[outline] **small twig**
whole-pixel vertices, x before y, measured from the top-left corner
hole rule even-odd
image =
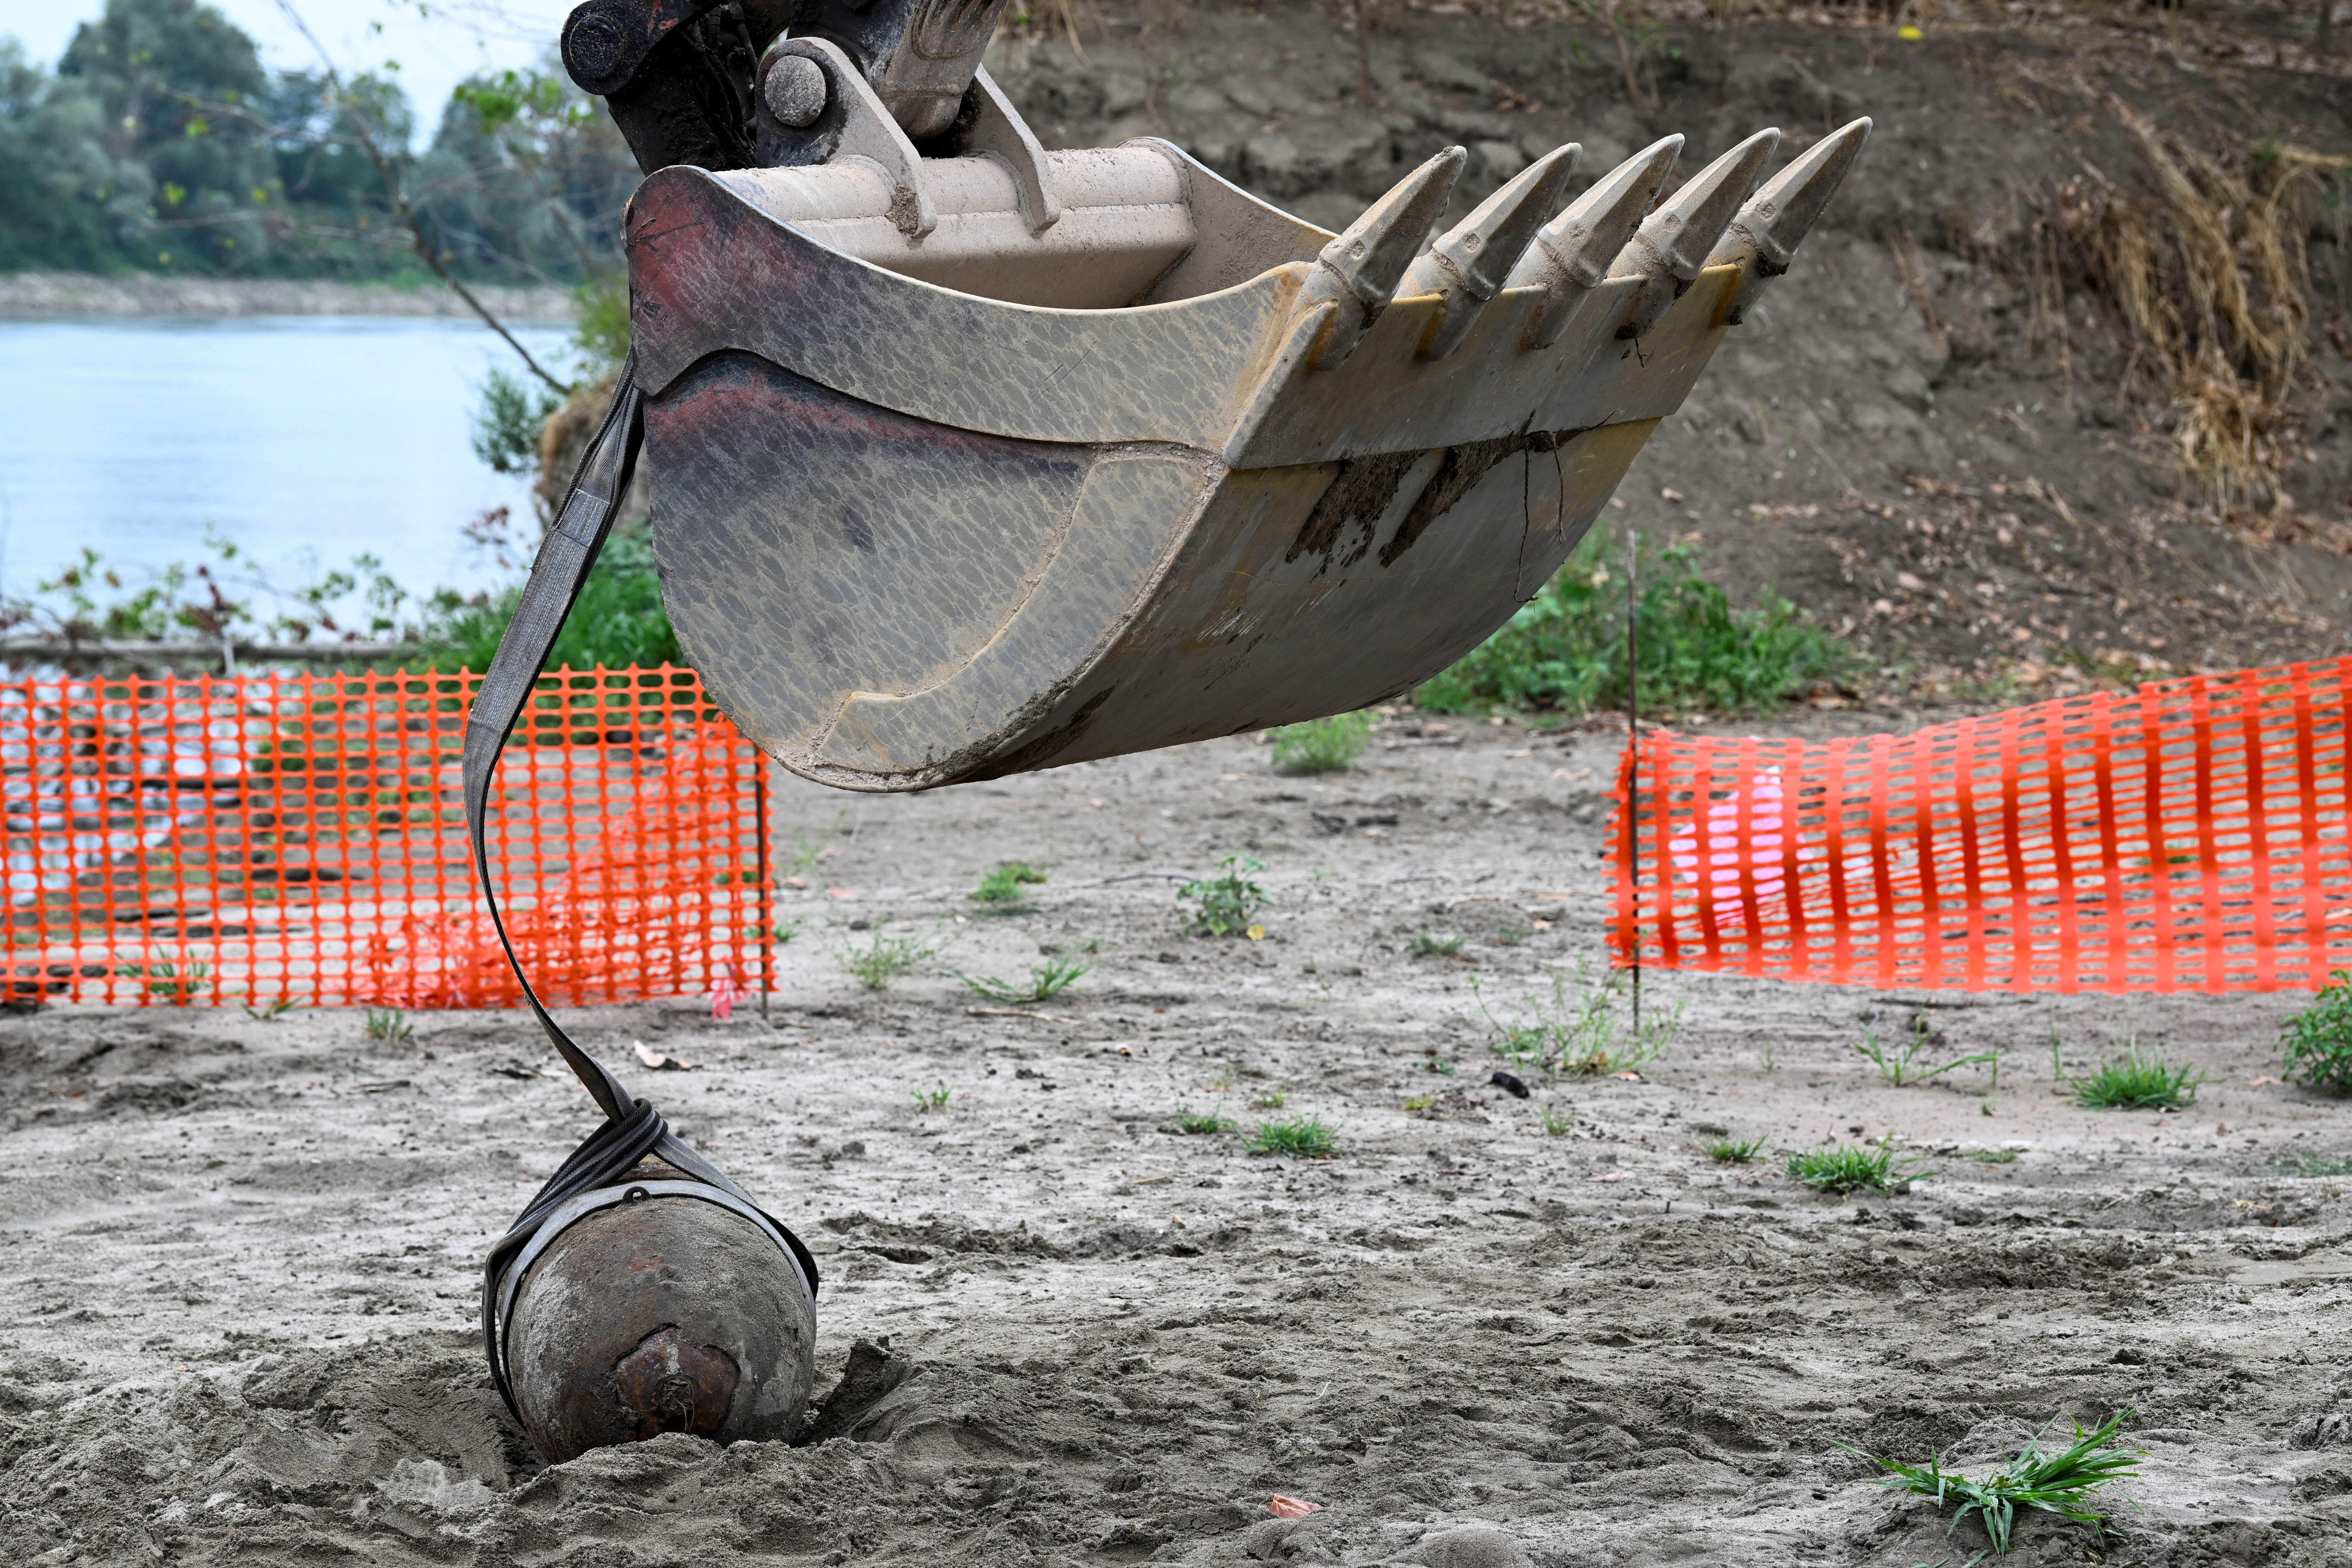
[[[1027,1010],[994,1008],[969,1005],[964,1010],[967,1016],[995,1017],[1018,1017],[1049,1021],[1055,1021],[1049,1015]]]

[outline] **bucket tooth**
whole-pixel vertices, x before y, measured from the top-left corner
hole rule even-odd
[[[1675,133],[1643,150],[1599,180],[1568,209],[1539,230],[1509,275],[1507,288],[1543,288],[1547,298],[1531,318],[1521,346],[1529,350],[1548,347],[1559,339],[1576,306],[1607,277],[1609,267],[1634,232],[1681,152],[1685,138]]]
[[[1643,278],[1647,283],[1616,336],[1635,339],[1647,331],[1698,276],[1716,243],[1760,180],[1764,166],[1780,140],[1778,129],[1766,129],[1748,138],[1696,174],[1645,220],[1612,268],[1609,276]]]
[[[1465,148],[1454,145],[1434,155],[1372,204],[1362,216],[1322,248],[1301,298],[1307,304],[1329,300],[1335,307],[1309,353],[1309,365],[1316,370],[1334,369],[1348,358],[1363,334],[1388,304],[1443,213],[1467,156]]]
[[[1414,261],[1398,292],[1400,297],[1435,293],[1442,301],[1426,330],[1419,351],[1422,360],[1442,360],[1453,352],[1488,301],[1503,288],[1548,216],[1556,212],[1564,184],[1580,155],[1580,146],[1570,142],[1541,158],[1489,196],[1462,223],[1440,237]]]
[[[1800,243],[1816,222],[1856,160],[1874,125],[1867,116],[1852,122],[1815,144],[1763,184],[1740,210],[1706,259],[1708,265],[1730,264],[1743,267],[1742,279],[1726,318],[1731,324],[1740,322],[1767,280],[1785,273]]]

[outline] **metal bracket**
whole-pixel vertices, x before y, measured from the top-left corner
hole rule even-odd
[[[957,153],[989,155],[1008,166],[1017,188],[1021,215],[1034,236],[1043,233],[1059,220],[1064,208],[1053,190],[1043,146],[983,68],[977,68],[956,125],[950,130],[949,141]]]
[[[810,166],[849,157],[863,158],[879,168],[892,185],[891,220],[910,239],[921,239],[937,228],[938,214],[922,184],[920,154],[855,63],[841,47],[822,37],[801,37],[778,40],[762,56],[758,79],[764,82],[769,69],[782,57],[797,56],[814,60],[826,74],[826,103],[821,114],[804,129],[788,126],[777,120],[761,93],[753,114],[759,163],[771,167]]]

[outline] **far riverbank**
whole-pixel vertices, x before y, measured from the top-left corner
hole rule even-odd
[[[337,280],[204,278],[146,274],[19,273],[0,275],[0,319],[311,316],[471,317],[469,309],[452,290],[439,284],[351,283]],[[468,285],[484,305],[504,321],[569,322],[573,312],[568,292],[559,289]]]

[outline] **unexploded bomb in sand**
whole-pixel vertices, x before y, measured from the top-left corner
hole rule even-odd
[[[506,1363],[521,1421],[543,1459],[557,1464],[594,1447],[680,1431],[719,1441],[791,1439],[799,1430],[811,1391],[815,1329],[813,1304],[792,1257],[751,1219],[706,1197],[702,1184],[646,1180],[633,1183],[589,1211],[558,1230],[526,1268],[503,1322]]]

